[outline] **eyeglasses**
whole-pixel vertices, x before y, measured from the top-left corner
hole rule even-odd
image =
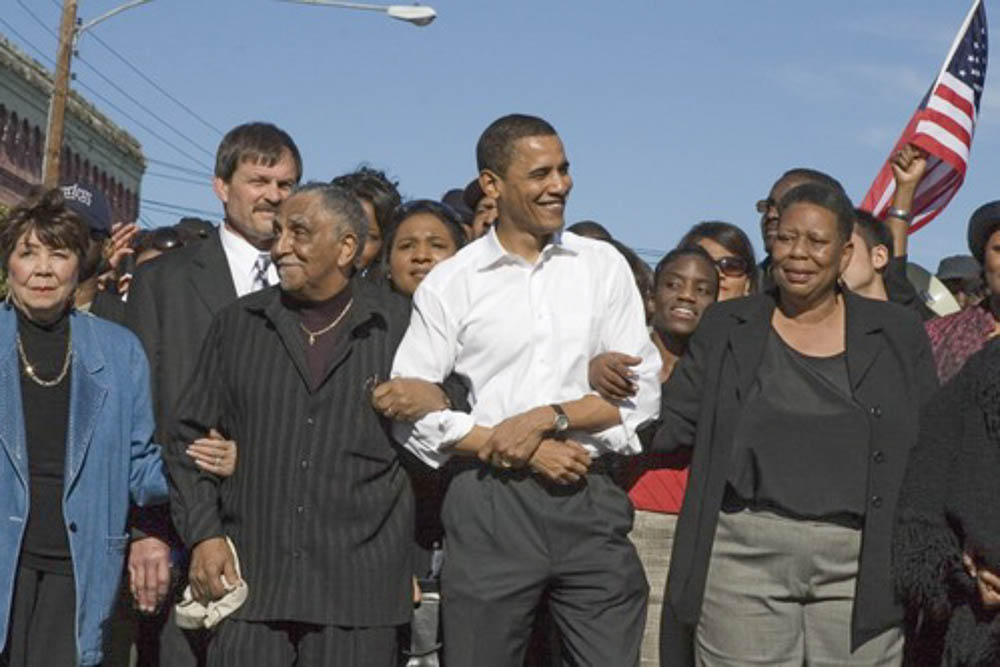
[[[727,256],[719,259],[715,262],[720,274],[730,277],[741,277],[747,275],[749,268],[747,261],[741,257],[733,256]]]
[[[772,208],[778,211],[778,202],[769,196],[768,198],[757,201],[755,206],[758,213],[765,214]]]

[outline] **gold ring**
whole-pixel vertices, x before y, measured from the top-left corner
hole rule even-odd
[[[215,459],[215,464],[217,467],[221,465],[221,460],[222,462],[221,456],[216,456]]]
[[[506,458],[501,458],[499,462],[500,462],[501,467],[508,469],[512,467],[512,464],[510,460]]]

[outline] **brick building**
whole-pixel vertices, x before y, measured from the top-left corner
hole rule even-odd
[[[0,204],[13,204],[26,194],[30,187],[41,182],[43,157],[49,98],[53,76],[41,64],[25,55],[0,35]],[[138,216],[140,183],[146,164],[139,142],[112,122],[75,91],[68,99],[61,166],[61,181],[88,181],[104,191],[112,207],[114,221],[134,222]]]

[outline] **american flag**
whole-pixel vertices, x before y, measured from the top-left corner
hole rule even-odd
[[[885,218],[895,192],[895,185],[890,157],[909,142],[928,153],[927,169],[917,188],[912,209],[911,233],[930,222],[944,209],[964,181],[986,74],[988,47],[987,22],[982,0],[976,0],[965,19],[940,73],[922,100],[864,199],[861,208],[871,212],[879,219]]]

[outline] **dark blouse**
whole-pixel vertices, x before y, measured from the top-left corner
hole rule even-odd
[[[807,356],[791,349],[772,328],[758,373],[736,431],[732,463],[728,480],[735,497],[757,507],[771,508],[794,517],[859,523],[865,512],[869,431],[865,413],[851,396],[845,353],[823,358]]]
[[[62,505],[70,393],[70,372],[55,386],[45,387],[32,380],[25,371],[25,363],[20,359],[20,382],[28,457],[30,509],[22,547],[21,563],[34,569],[65,574],[73,573]],[[25,355],[33,368],[35,375],[48,382],[58,377],[65,361],[70,333],[68,313],[52,324],[40,325],[28,319],[18,309],[18,331]]]

